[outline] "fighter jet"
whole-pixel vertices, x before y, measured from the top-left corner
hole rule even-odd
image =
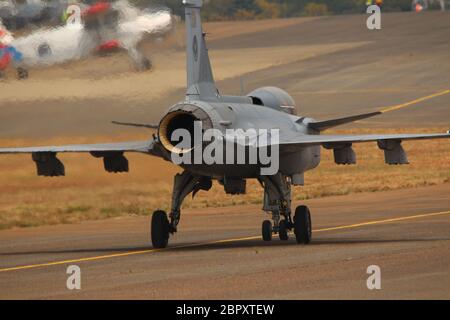
[[[56,154],[68,152],[83,152],[102,159],[107,172],[127,172],[130,167],[124,153],[136,152],[159,157],[178,165],[185,170],[175,176],[170,214],[160,210],[153,212],[151,223],[151,241],[154,248],[165,248],[168,244],[170,236],[176,233],[180,220],[182,203],[186,196],[209,190],[214,182],[220,182],[227,194],[245,194],[247,179],[257,179],[264,190],[263,210],[272,217],[262,223],[262,239],[269,242],[276,233],[282,241],[287,241],[292,230],[298,244],[308,244],[311,240],[311,216],[309,207],[302,205],[291,211],[291,185],[304,185],[303,173],[317,167],[321,159],[321,148],[333,149],[335,163],[345,165],[357,163],[352,145],[356,143],[376,142],[385,156],[385,163],[392,165],[408,164],[407,156],[402,146],[402,141],[425,139],[450,138],[450,133],[433,134],[326,135],[322,132],[334,127],[378,115],[378,112],[322,121],[295,115],[295,102],[284,90],[273,87],[260,88],[245,96],[230,96],[219,93],[215,84],[201,21],[202,0],[184,0],[187,43],[187,89],[185,99],[169,108],[158,124],[139,124],[115,122],[122,125],[158,129],[151,139],[143,141],[101,144],[15,148],[0,148],[0,154],[30,153],[37,167],[37,174],[43,176],[63,176],[66,168]],[[196,134],[205,134],[212,131],[209,137],[197,141]],[[256,162],[251,155],[255,150],[258,155]],[[214,143],[223,149],[213,147],[214,152],[209,152]],[[218,160],[213,162],[207,154]],[[244,157],[239,150],[245,150]]]

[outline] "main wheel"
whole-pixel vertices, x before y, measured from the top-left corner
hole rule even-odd
[[[151,224],[151,238],[153,247],[158,249],[167,247],[169,238],[169,221],[166,212],[162,211],[155,211],[153,214]]]
[[[306,244],[310,243],[312,235],[311,219],[310,212],[309,208],[305,206],[300,206],[296,208],[294,219],[294,231],[296,238],[298,244]]]
[[[272,231],[273,233],[272,222],[269,220],[265,220],[262,225],[262,237],[264,241],[271,241],[272,239]]]
[[[146,71],[152,69],[152,64],[151,60],[145,57],[144,57],[142,61],[142,68],[141,66],[142,71]]]
[[[139,72],[147,71],[152,69],[152,64],[151,60],[146,57],[142,57],[139,61],[135,61],[135,67],[136,71],[141,71]]]
[[[280,240],[285,241],[289,240],[289,236],[288,232],[287,221],[285,220],[281,220],[279,226],[279,236]]]
[[[17,76],[19,80],[23,80],[27,79],[29,75],[27,70],[25,68],[19,67],[17,69]]]

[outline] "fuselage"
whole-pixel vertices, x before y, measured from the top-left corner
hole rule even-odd
[[[176,129],[186,129],[194,138],[195,134],[193,122],[201,122],[203,135],[206,130],[214,129],[221,137],[229,137],[231,132],[255,133],[259,137],[262,132],[275,130],[279,132],[279,136],[272,146],[276,145],[278,150],[277,159],[271,159],[278,162],[276,171],[288,176],[301,174],[318,166],[320,162],[320,146],[312,146],[293,151],[289,150],[289,146],[282,145],[283,137],[294,135],[319,134],[310,130],[307,125],[312,119],[299,117],[288,113],[284,109],[252,104],[248,97],[234,97],[225,99],[228,101],[203,101],[197,100],[181,102],[171,107],[161,121],[158,133],[159,140],[164,151],[164,159],[173,162],[173,154],[183,155],[184,159],[191,159],[182,163],[175,163],[196,174],[217,178],[230,177],[255,178],[260,176],[262,167],[268,167],[267,161],[263,161],[258,157],[256,161],[250,161],[250,154],[259,154],[262,146],[251,142],[252,134],[247,135],[248,139],[245,144],[245,161],[238,157],[237,146],[231,155],[226,143],[222,144],[222,155],[217,157],[224,161],[205,162],[203,156],[200,161],[195,161],[195,153],[204,155],[207,143],[202,140],[202,147],[195,147],[193,138],[190,146],[179,149],[178,141],[172,139]],[[273,155],[273,148],[267,154]],[[240,104],[240,100],[246,102]]]

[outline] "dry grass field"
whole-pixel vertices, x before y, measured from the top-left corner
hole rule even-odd
[[[88,155],[66,154],[59,156],[64,160],[67,177],[45,178],[36,176],[34,164],[29,155],[11,155],[1,159],[2,174],[0,176],[0,228],[24,227],[48,224],[75,223],[85,220],[101,219],[131,215],[150,215],[153,210],[162,208],[167,210],[170,204],[170,195],[173,176],[180,169],[167,162],[145,155],[129,155],[131,173],[115,175],[104,172],[101,161]],[[295,187],[293,195],[296,200],[348,194],[358,192],[373,192],[440,184],[450,182],[450,149],[448,141],[434,140],[430,142],[405,142],[404,146],[408,153],[411,164],[407,166],[389,166],[384,163],[382,153],[374,143],[355,145],[358,161],[357,166],[338,166],[334,164],[331,151],[323,150],[323,160],[319,168],[306,174],[306,187]],[[243,196],[227,196],[217,182],[209,193],[200,192],[194,200],[186,199],[184,208],[220,207],[241,204],[259,204],[262,200],[262,189],[256,181],[251,181],[248,185],[248,194]],[[48,140],[16,140],[0,141],[1,144],[18,145],[59,144],[65,142],[63,138]],[[385,132],[400,133],[406,131],[394,130],[369,130],[357,129],[338,133],[364,133]],[[95,141],[102,141],[102,137],[69,140],[74,143],[85,143]],[[443,132],[442,128],[430,129],[417,129],[417,132]],[[128,137],[117,137],[119,141]]]

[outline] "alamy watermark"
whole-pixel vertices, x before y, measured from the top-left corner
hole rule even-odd
[[[81,290],[81,270],[79,266],[75,265],[71,265],[67,268],[66,272],[69,276],[66,282],[66,286],[68,290]]]
[[[366,22],[366,25],[369,30],[381,30],[381,10],[379,6],[375,5],[369,5],[367,9],[367,14],[371,14],[368,18]]]
[[[223,133],[217,129],[208,129],[203,132],[202,121],[194,121],[193,133],[186,129],[181,128],[174,130],[170,137],[171,141],[177,143],[171,153],[171,159],[174,164],[181,165],[199,165],[203,164],[208,165],[260,165],[260,175],[275,175],[279,170],[279,145],[280,141],[279,134],[279,129],[228,129]]]
[[[366,283],[369,290],[381,290],[381,268],[376,265],[372,265],[367,268],[367,274],[371,275],[367,279]]]

